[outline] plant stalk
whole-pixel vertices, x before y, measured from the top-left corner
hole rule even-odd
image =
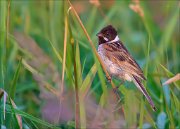
[[[93,50],[93,51],[95,54],[102,67],[104,72],[105,72],[106,76],[108,79],[109,80],[110,80],[111,85],[113,89],[116,89],[116,87],[111,78],[109,74],[106,69],[104,64],[97,52],[95,47],[94,46],[92,41],[88,33],[87,32],[87,31],[84,26],[81,20],[73,6],[69,0],[68,1],[68,2],[72,11],[73,11],[77,19],[85,34],[89,42],[91,47]],[[120,99],[120,96],[119,95],[114,93],[114,96],[115,94],[118,100]]]
[[[75,85],[75,125],[76,129],[77,129],[80,127],[80,123],[79,125],[80,121],[80,112],[79,97],[79,91],[78,86],[77,73],[76,64],[75,53],[74,40],[71,40],[73,52],[73,56],[74,66],[74,71]]]

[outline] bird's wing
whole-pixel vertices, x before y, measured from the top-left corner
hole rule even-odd
[[[137,88],[141,91],[148,101],[154,111],[156,111],[156,108],[154,103],[146,90],[144,86],[138,77],[134,76],[133,77],[133,81]]]
[[[119,43],[104,44],[106,45],[104,47],[106,51],[106,55],[109,59],[110,60],[114,62],[125,71],[125,72],[130,74],[131,76],[132,74],[132,79],[134,83],[137,87],[143,94],[146,98],[150,104],[154,111],[156,111],[156,108],[151,98],[145,88],[141,81],[141,79],[142,79],[146,80],[143,74],[143,72],[137,63],[129,53],[122,43],[119,42]]]
[[[121,42],[116,43],[107,44],[103,47],[106,49],[106,55],[109,59],[110,60],[114,62],[126,72],[132,75],[134,75],[144,80],[146,80],[146,79],[143,74],[143,72],[137,63],[129,53],[127,49],[125,47]]]

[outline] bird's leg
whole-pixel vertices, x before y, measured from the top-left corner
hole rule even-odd
[[[118,88],[126,81],[122,80],[118,87]]]
[[[111,83],[112,77],[113,76],[108,75],[110,76],[106,76],[106,80],[107,79],[109,83]]]
[[[121,85],[119,85],[114,88],[113,87],[113,92],[116,94],[118,94],[118,89],[124,82],[124,80],[122,80],[120,84]]]

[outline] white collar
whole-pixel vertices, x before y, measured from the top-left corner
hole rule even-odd
[[[105,43],[111,43],[119,41],[119,39],[118,34],[114,39],[108,42]]]

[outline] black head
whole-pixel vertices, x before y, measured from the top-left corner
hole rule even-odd
[[[103,43],[105,43],[111,41],[115,39],[117,35],[117,31],[115,29],[112,25],[109,25],[105,27],[97,34],[99,41],[99,45]]]

